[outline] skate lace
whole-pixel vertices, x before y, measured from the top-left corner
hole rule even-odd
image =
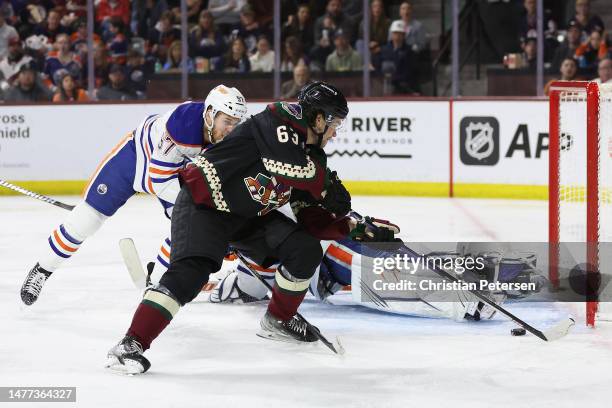
[[[144,352],[143,348],[138,341],[131,339],[122,344],[126,353],[136,353],[141,354]]]
[[[299,320],[298,319],[294,317],[288,323],[290,329],[304,336],[306,336],[307,326],[306,322]]]
[[[46,276],[42,273],[37,271],[30,275],[26,283],[26,291],[30,293],[35,295],[39,295],[43,285],[46,280]]]

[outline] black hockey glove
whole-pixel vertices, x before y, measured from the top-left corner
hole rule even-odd
[[[350,235],[353,240],[367,242],[392,242],[396,241],[395,234],[398,234],[400,231],[399,227],[389,221],[366,216],[363,221],[358,223],[356,227],[352,230]]]
[[[351,209],[351,198],[350,194],[342,184],[335,171],[329,173],[328,178],[329,176],[330,183],[325,191],[324,197],[319,203],[327,210],[333,213],[338,217],[344,217]]]

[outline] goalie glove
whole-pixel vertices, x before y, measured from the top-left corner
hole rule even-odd
[[[389,221],[366,216],[362,221],[358,222],[356,227],[351,232],[351,238],[356,241],[371,242],[392,242],[396,240],[395,235],[400,232],[400,228]]]
[[[333,171],[328,173],[329,184],[324,192],[324,198],[318,203],[327,210],[333,213],[338,218],[345,216],[351,209],[351,198],[350,194],[346,189],[338,177],[336,172]]]

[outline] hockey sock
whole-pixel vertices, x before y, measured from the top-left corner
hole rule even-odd
[[[168,236],[163,242],[160,248],[156,259],[155,266],[152,273],[150,278],[152,283],[158,283],[163,275],[169,268],[170,260],[171,242]]]
[[[64,223],[59,226],[49,236],[47,250],[44,255],[40,258],[39,263],[42,268],[50,272],[55,271],[64,261],[72,256],[78,250],[85,239],[94,234],[101,226],[108,217],[100,213],[85,202],[80,202],[69,214]]]
[[[77,239],[69,233],[63,224],[62,224],[52,232],[48,239],[49,246],[52,252],[51,252],[50,256],[44,257],[40,262],[41,266],[46,270],[53,271],[66,259],[70,258],[80,247],[83,241]]]
[[[144,350],[148,349],[153,341],[168,325],[172,319],[180,309],[179,303],[172,297],[165,293],[154,290],[148,290],[137,309],[133,317],[130,327],[127,332],[127,335],[134,336],[141,344]]]
[[[309,286],[310,279],[301,280],[294,278],[281,266],[277,271],[275,277],[275,284],[272,291],[272,297],[268,307],[268,311],[277,318],[284,321],[288,320],[295,315],[299,306],[302,302]]]

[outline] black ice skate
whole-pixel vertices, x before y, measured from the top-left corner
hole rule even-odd
[[[308,329],[307,323],[295,316],[286,321],[279,320],[267,311],[260,321],[261,330],[256,334],[260,337],[273,340],[299,343],[316,342],[318,338],[312,331]],[[319,330],[316,327],[312,326],[315,330]]]
[[[151,365],[149,361],[142,355],[144,351],[142,346],[134,337],[126,335],[121,341],[108,352],[105,367],[109,369],[123,374],[127,374],[131,375],[144,373],[149,369]]]
[[[38,298],[45,282],[52,273],[40,267],[41,266],[37,263],[28,274],[22,286],[21,291],[21,298],[23,302],[27,305],[32,305]]]

